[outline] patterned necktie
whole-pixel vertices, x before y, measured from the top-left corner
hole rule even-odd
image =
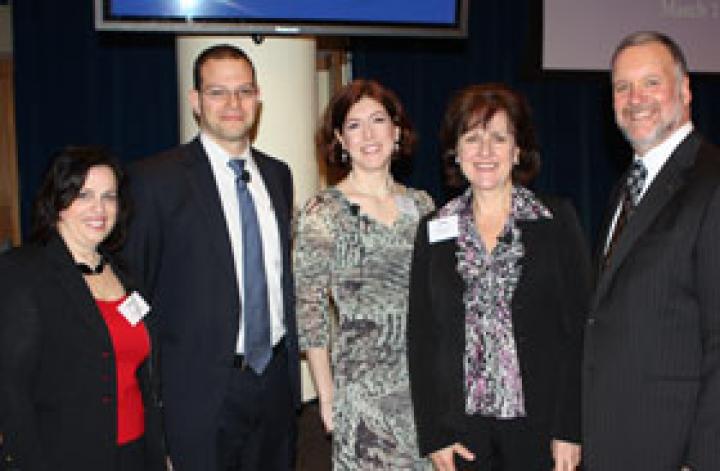
[[[605,255],[605,266],[607,266],[613,251],[614,250],[620,235],[630,217],[631,217],[636,207],[639,203],[647,176],[647,170],[641,160],[635,159],[632,164],[627,177],[621,203],[622,205],[620,213],[616,221],[613,233]]]
[[[247,186],[248,175],[244,168],[245,160],[231,159],[228,164],[235,173],[235,179],[240,211],[242,242],[243,296],[243,310],[245,357],[247,363],[257,374],[261,374],[268,364],[272,356],[267,288],[261,233],[254,202],[251,194]]]

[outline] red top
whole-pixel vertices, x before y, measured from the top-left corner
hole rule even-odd
[[[114,349],[117,375],[117,408],[118,420],[117,443],[120,445],[128,443],[141,437],[144,433],[144,412],[142,396],[136,374],[138,367],[148,357],[150,350],[150,343],[149,336],[144,323],[140,322],[133,327],[118,311],[118,306],[125,300],[126,296],[118,300],[112,301],[95,300],[108,328]]]

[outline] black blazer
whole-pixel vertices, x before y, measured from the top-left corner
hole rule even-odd
[[[520,279],[512,300],[512,320],[520,365],[528,419],[544,434],[571,442],[579,442],[580,424],[580,367],[584,318],[590,284],[590,267],[589,254],[574,211],[569,203],[548,198],[544,201],[554,218],[519,222],[525,251]],[[462,301],[465,284],[457,270],[456,238],[430,244],[428,240],[428,221],[433,214],[422,220],[417,232],[411,272],[408,331],[410,382],[420,450],[423,455],[462,441],[465,407],[463,360],[465,344],[465,307]]]
[[[41,246],[29,245],[0,256],[0,431],[5,436],[0,452],[0,469],[29,471],[42,470],[52,471],[65,469],[95,471],[115,469],[117,443],[116,374],[113,348],[107,327],[87,286],[60,237],[54,235],[47,244]],[[148,469],[163,470],[164,454],[161,447],[159,416],[150,386],[150,362],[146,361],[138,372],[146,413],[146,441],[148,449]],[[112,261],[113,269],[125,287],[129,288],[127,279]]]
[[[609,265],[601,272],[602,250],[619,197],[617,192],[613,196],[599,244],[596,266],[598,277],[587,323],[583,375],[584,405],[583,460],[589,471],[676,470],[685,462],[694,471],[720,471],[720,151],[693,132],[676,149],[649,187],[618,240]]]
[[[240,309],[237,281],[228,231],[216,184],[208,158],[198,138],[186,144],[143,161],[130,168],[130,182],[135,208],[124,253],[128,263],[147,291],[150,303],[158,316],[161,389],[169,451],[177,467],[192,469],[211,469],[216,446],[215,440],[219,413],[233,368]],[[300,398],[299,359],[292,273],[290,269],[290,223],[293,204],[293,187],[289,167],[282,162],[253,149],[253,155],[273,204],[280,234],[283,268],[282,276],[286,340],[292,397],[298,406]],[[182,450],[177,457],[174,446]]]

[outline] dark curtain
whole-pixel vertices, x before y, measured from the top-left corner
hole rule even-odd
[[[541,173],[533,185],[536,191],[570,197],[574,202],[587,233],[594,236],[603,214],[611,187],[633,155],[614,124],[608,72],[547,73],[541,70],[542,2],[530,0],[487,0],[470,2],[469,36],[466,40],[442,39],[406,39],[378,38],[353,40],[354,77],[374,78],[398,92],[421,138],[411,173],[404,179],[408,184],[428,190],[440,204],[450,196],[443,185],[437,134],[445,106],[452,93],[469,84],[487,82],[504,82],[525,94],[531,104],[543,162]],[[711,141],[720,142],[720,75],[691,76],[691,78],[694,94],[693,107],[695,124]]]
[[[608,73],[545,73],[540,68],[542,15],[541,2],[534,0],[487,0],[470,2],[469,36],[466,40],[432,39],[359,38],[352,41],[354,76],[376,78],[400,94],[419,133],[420,141],[411,173],[403,177],[407,184],[428,190],[440,204],[449,196],[443,187],[436,133],[448,98],[456,90],[473,82],[503,81],[525,93],[532,106],[543,158],[543,170],[533,186],[539,191],[572,197],[589,234],[595,234],[611,186],[632,155],[615,126],[612,116]],[[93,27],[92,1],[24,0],[13,3],[18,147],[23,219],[27,228],[31,201],[41,174],[52,151],[66,144],[103,144],[128,161],[174,145],[178,142],[177,93],[174,38],[168,35],[97,33]],[[693,75],[693,112],[696,126],[715,142],[720,141],[720,75]]]
[[[24,235],[27,235],[32,201],[41,175],[52,153],[61,146],[90,144],[107,146],[123,160],[130,160],[176,144],[178,140],[177,93],[175,65],[174,38],[166,35],[150,35],[99,33],[93,29],[93,2],[89,0],[74,1],[22,0],[13,2],[13,17],[17,137]]]

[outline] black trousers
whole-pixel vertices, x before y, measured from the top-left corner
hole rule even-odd
[[[460,441],[475,454],[475,461],[469,462],[457,457],[455,461],[458,471],[472,470],[483,471],[547,471],[552,469],[553,463],[551,448],[551,440],[547,432],[536,430],[525,418],[501,420],[476,416],[466,418],[465,434]]]
[[[137,438],[137,440],[118,446],[117,453],[117,471],[145,471],[145,442],[144,437]]]
[[[233,372],[220,414],[217,441],[218,471],[225,471],[285,471],[292,470],[294,465],[296,429],[295,415],[290,388],[286,349],[283,344],[276,350],[270,363],[261,375],[257,375],[249,368],[236,368]]]

